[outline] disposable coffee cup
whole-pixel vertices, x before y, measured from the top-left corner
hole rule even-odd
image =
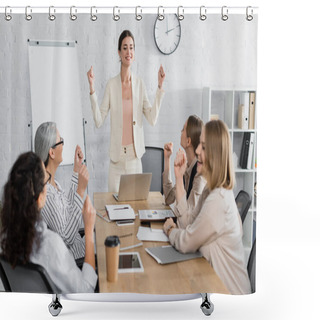
[[[105,240],[106,263],[107,271],[107,281],[112,282],[116,282],[118,279],[119,254],[120,245],[120,241],[118,236],[108,236]]]

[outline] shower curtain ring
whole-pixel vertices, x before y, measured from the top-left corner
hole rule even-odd
[[[181,21],[184,19],[184,10],[183,6],[179,6],[177,10],[177,12],[178,20]],[[180,12],[180,8],[182,12],[181,14]]]
[[[98,17],[96,16],[98,15],[93,14],[93,8],[97,8],[94,6],[92,7],[91,8],[90,13],[91,17],[89,18],[93,21],[96,21]],[[95,10],[96,12],[97,14],[97,10]]]
[[[221,18],[223,21],[227,21],[228,19],[228,10],[227,6],[223,6],[221,10]]]
[[[120,19],[120,14],[119,16],[120,10],[119,11],[118,6],[115,6],[113,9],[113,20],[115,21],[119,21]],[[118,14],[115,13],[117,7],[118,11]]]
[[[77,15],[73,13],[73,9],[75,9],[75,13],[77,13],[77,10],[75,6],[71,6],[70,9],[70,18],[73,22],[74,21],[77,19]]]
[[[139,21],[143,20],[142,19],[142,13],[141,15],[142,11],[142,10],[140,6],[137,6],[135,9],[136,20]],[[138,7],[140,10],[140,14],[138,14]]]
[[[26,6],[25,11],[25,18],[28,22],[29,21],[32,19],[32,15],[30,14],[31,12],[32,14],[32,8],[31,10],[30,6]],[[30,9],[30,12],[29,14],[28,12],[28,9]]]
[[[201,21],[205,21],[207,19],[207,15],[206,14],[207,10],[206,10],[205,6],[201,6],[200,9],[200,19]]]
[[[50,21],[54,21],[56,18],[56,16],[55,15],[51,13],[51,11],[52,9],[55,14],[55,11],[54,6],[50,6],[49,9],[49,19]]]
[[[252,21],[253,19],[253,10],[251,6],[248,6],[246,9],[246,20],[248,21]],[[251,9],[251,13],[249,15],[249,8]]]
[[[10,8],[10,7],[11,6],[6,6],[5,9],[5,19],[6,21],[10,21],[12,18],[13,17],[9,14],[8,13],[8,8]],[[10,14],[12,12],[11,9],[10,10]]]
[[[158,9],[158,18],[157,19],[161,21],[164,20],[165,16],[164,15],[164,11],[163,6],[159,6]],[[162,8],[162,15],[160,12],[160,8]]]

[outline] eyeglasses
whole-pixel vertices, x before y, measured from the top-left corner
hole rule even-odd
[[[52,146],[51,148],[53,148],[53,149],[59,145],[61,144],[64,145],[64,140],[61,136],[60,139],[60,141]]]
[[[51,175],[49,171],[48,173],[47,169],[46,171],[49,176],[44,185],[47,185],[45,184],[50,183],[51,179]]]

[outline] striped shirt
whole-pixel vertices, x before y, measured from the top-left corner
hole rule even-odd
[[[78,174],[74,172],[71,179],[71,186],[68,195],[63,191],[59,183],[55,180],[57,188],[49,183],[47,185],[47,196],[45,206],[41,209],[42,216],[49,229],[59,234],[62,238],[67,247],[72,253],[75,259],[82,258],[85,254],[85,238],[80,236],[79,229],[82,223],[82,216],[83,200],[77,192],[78,180]]]

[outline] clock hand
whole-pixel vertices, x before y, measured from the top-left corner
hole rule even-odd
[[[166,19],[166,25],[167,29],[166,34],[168,34],[168,19]]]
[[[167,34],[176,28],[177,27],[173,28],[169,30],[166,31]]]

